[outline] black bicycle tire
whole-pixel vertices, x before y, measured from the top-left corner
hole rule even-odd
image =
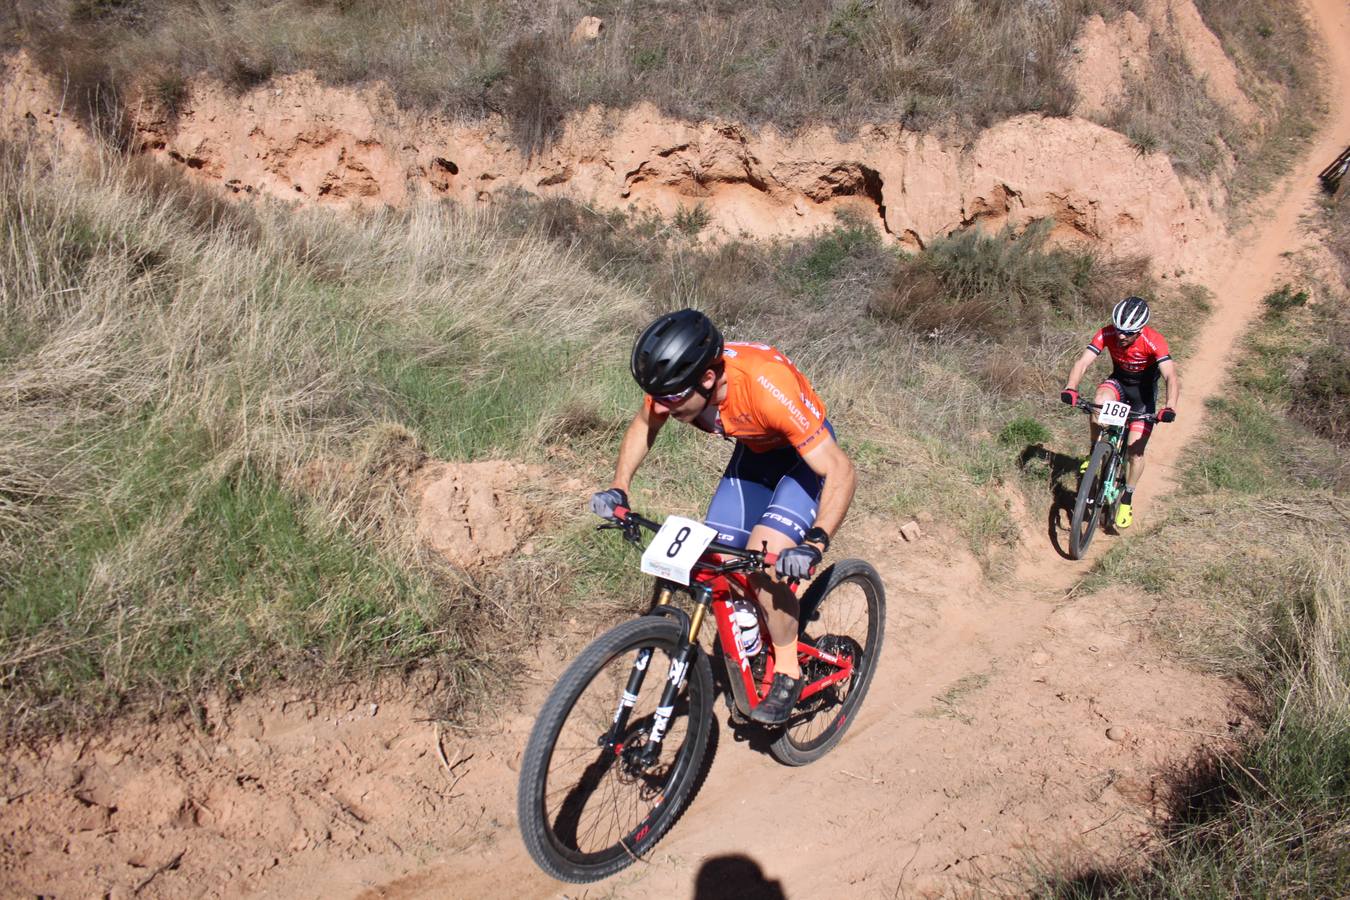
[[[1096,531],[1102,511],[1102,505],[1099,501],[1094,504],[1094,513],[1084,534],[1083,527],[1083,520],[1089,501],[1095,493],[1100,493],[1097,483],[1099,474],[1104,466],[1106,456],[1113,451],[1106,440],[1099,440],[1095,446],[1087,469],[1081,478],[1070,526],[1070,543],[1069,550],[1071,558],[1078,560],[1082,559],[1091,543]]]
[[[549,763],[561,729],[586,687],[615,657],[648,646],[659,646],[671,654],[684,637],[680,623],[666,618],[646,616],[619,625],[592,641],[568,666],[541,708],[521,759],[517,801],[517,821],[527,849],[540,868],[559,880],[582,883],[603,879],[630,865],[657,842],[678,819],[697,780],[712,721],[713,687],[711,671],[706,655],[697,650],[686,675],[686,693],[689,699],[688,734],[656,811],[643,823],[648,831],[629,846],[622,839],[602,853],[579,854],[560,846],[545,816],[544,801]],[[652,673],[663,679],[666,673]]]
[[[802,600],[802,635],[806,629],[811,612],[827,601],[831,592],[845,582],[856,581],[871,586],[871,592],[864,588],[868,601],[869,618],[867,643],[868,651],[857,665],[844,702],[835,710],[834,719],[805,750],[794,741],[789,730],[785,729],[770,746],[770,753],[783,765],[802,766],[820,759],[838,744],[856,717],[856,711],[864,700],[874,676],[885,635],[885,591],[880,576],[870,564],[860,559],[845,559],[833,565],[812,582]]]

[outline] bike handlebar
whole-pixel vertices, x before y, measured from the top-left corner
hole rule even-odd
[[[733,547],[713,541],[705,550],[705,554],[715,553],[734,557],[739,561],[728,563],[712,564],[696,563],[698,568],[720,574],[738,571],[756,571],[771,567],[776,561],[779,554]],[[618,528],[623,530],[625,539],[633,543],[639,543],[641,530],[645,529],[654,533],[660,529],[660,523],[648,519],[625,507],[615,507],[615,518],[613,522],[601,524],[597,529]]]
[[[1127,416],[1127,421],[1148,421],[1157,422],[1156,413],[1137,413],[1132,410]],[[1085,412],[1090,413],[1101,410],[1102,405],[1094,403],[1090,401],[1080,399],[1074,406],[1079,409]]]

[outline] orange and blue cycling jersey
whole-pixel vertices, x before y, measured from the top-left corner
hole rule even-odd
[[[727,342],[723,354],[727,392],[724,402],[714,409],[711,404],[694,424],[704,430],[739,442],[752,452],[761,453],[790,446],[800,454],[809,453],[827,434],[825,406],[806,378],[784,354],[769,345],[743,342]],[[646,400],[648,413],[657,418],[649,396]]]
[[[823,481],[801,457],[834,435],[824,405],[807,380],[784,354],[767,344],[729,342],[724,349],[723,357],[727,394],[720,407],[708,404],[694,424],[703,430],[738,442],[710,504],[704,520],[717,531],[719,542],[745,548],[753,527],[766,526],[800,542],[814,523]],[[662,419],[654,413],[650,396],[646,400],[648,414]]]

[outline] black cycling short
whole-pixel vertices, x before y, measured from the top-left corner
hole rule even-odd
[[[1151,377],[1140,379],[1138,375],[1113,371],[1111,377],[1101,383],[1099,387],[1111,387],[1119,401],[1128,403],[1133,413],[1156,413],[1156,399],[1158,380],[1158,374],[1155,370]],[[1129,423],[1128,431],[1146,437],[1152,432],[1154,422],[1137,420]]]

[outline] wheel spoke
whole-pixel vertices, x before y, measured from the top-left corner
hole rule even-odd
[[[520,818],[529,851],[547,871],[570,880],[593,880],[625,866],[662,833],[657,827],[678,813],[694,770],[682,760],[692,757],[706,744],[711,697],[706,661],[701,661],[698,677],[688,677],[655,760],[643,764],[644,754],[679,633],[672,623],[645,618],[625,625],[598,639],[563,676],[541,715],[541,727],[551,704],[564,711],[554,714],[551,740],[536,752],[539,735],[534,733],[522,764]],[[654,650],[645,676],[614,748],[601,747],[601,739],[609,735],[620,698],[628,686],[637,652],[643,646]],[[692,692],[697,691],[700,728],[691,728]],[[645,838],[634,847],[627,846],[628,836],[643,828]],[[633,637],[612,640],[612,650],[601,649],[612,636],[627,632]],[[593,659],[579,677],[573,672],[588,655]]]

